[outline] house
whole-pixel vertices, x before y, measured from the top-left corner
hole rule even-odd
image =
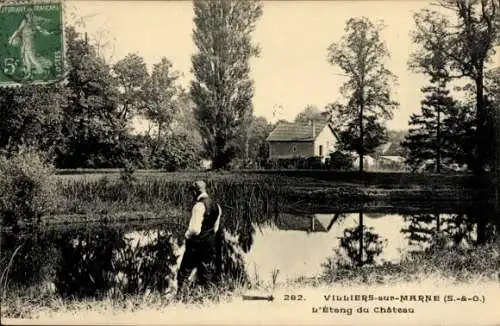
[[[367,154],[363,155],[363,169],[366,171],[372,170],[376,167],[377,163],[377,160],[371,156]],[[354,165],[352,165],[354,169],[358,169],[359,167],[359,155],[356,153],[352,153],[350,154],[354,157],[353,164]]]
[[[403,171],[408,169],[405,158],[402,154],[402,150],[400,144],[393,142],[389,142],[382,145],[377,149],[375,154],[376,160],[376,167],[378,170],[395,171]]]
[[[300,231],[308,233],[321,232],[329,232],[335,223],[338,219],[341,214],[316,214],[304,215],[284,214],[280,214],[279,218],[275,222],[278,229],[285,231]]]
[[[334,131],[329,123],[325,121],[310,121],[308,122],[294,122],[296,123],[283,122],[279,123],[266,139],[269,145],[269,159],[273,160],[305,158],[316,157],[320,157],[322,162],[333,152],[337,143],[337,138]]]

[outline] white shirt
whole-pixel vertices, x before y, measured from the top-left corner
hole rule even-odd
[[[205,211],[205,205],[201,202],[197,202],[192,209],[191,218],[189,224],[188,229],[185,234],[185,238],[188,239],[194,235],[198,235],[201,231],[201,228],[204,217]],[[217,219],[214,225],[214,232],[218,231],[221,216],[222,212],[221,207],[217,204],[219,210],[219,214]],[[198,196],[197,200],[208,197],[208,195],[205,191]]]

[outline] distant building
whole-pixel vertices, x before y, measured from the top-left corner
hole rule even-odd
[[[388,143],[381,145],[376,151],[374,155],[376,161],[375,165],[375,169],[379,170],[390,171],[405,171],[409,169],[406,163],[406,158],[402,155],[401,150],[401,146],[394,142],[388,142]]]
[[[336,134],[328,122],[309,121],[311,122],[299,122],[295,123],[283,122],[279,123],[266,139],[269,144],[269,158],[272,160],[320,157],[323,162],[335,149],[337,142]]]
[[[373,157],[367,154],[363,155],[363,167],[364,171],[369,171],[374,169],[377,165],[377,160]],[[354,158],[353,163],[353,168],[358,170],[359,166],[359,155],[356,153],[351,153],[351,154]]]

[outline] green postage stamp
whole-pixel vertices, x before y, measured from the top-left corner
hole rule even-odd
[[[42,2],[34,3],[10,4],[0,5],[0,85],[5,85],[35,83],[51,83],[62,79],[64,75],[64,49],[63,26],[63,10],[61,2]]]

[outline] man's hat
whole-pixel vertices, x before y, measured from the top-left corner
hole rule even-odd
[[[198,193],[205,192],[206,190],[206,184],[205,182],[201,180],[197,180],[191,185],[190,189],[191,191],[195,191]]]

